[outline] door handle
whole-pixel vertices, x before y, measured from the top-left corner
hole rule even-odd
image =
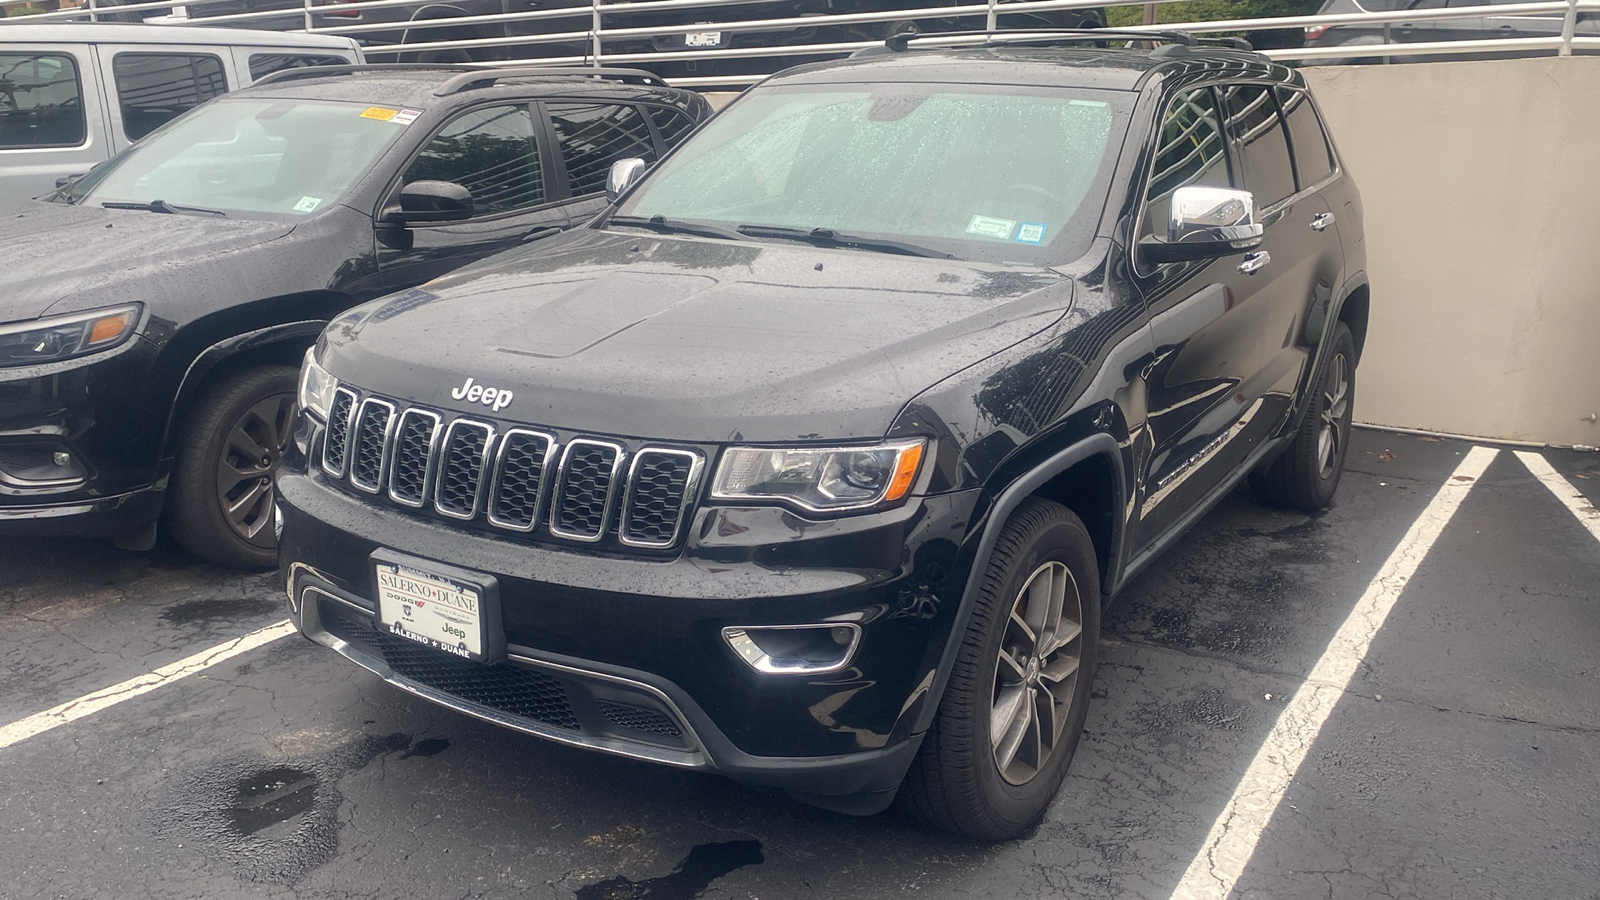
[[[1257,271],[1266,266],[1270,261],[1270,254],[1266,251],[1259,251],[1247,255],[1237,268],[1240,273],[1253,275]]]
[[[1312,230],[1321,232],[1334,223],[1336,217],[1331,213],[1322,213],[1315,216],[1311,221],[1310,226]]]

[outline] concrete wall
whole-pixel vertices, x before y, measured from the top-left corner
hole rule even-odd
[[[1364,202],[1373,303],[1369,336],[1359,373],[1356,415],[1359,421],[1481,436],[1565,444],[1600,445],[1600,426],[1589,418],[1600,411],[1600,144],[1600,57],[1307,68],[1306,73],[1350,171],[1358,181]]]

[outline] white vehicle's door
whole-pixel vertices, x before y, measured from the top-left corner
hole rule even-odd
[[[6,207],[54,189],[57,179],[84,172],[113,153],[116,146],[109,140],[92,47],[79,44],[32,44],[25,46],[0,44],[0,207]]]
[[[114,148],[119,151],[189,109],[244,83],[237,74],[230,49],[215,46],[175,44],[147,45],[100,44],[96,49],[105,77]]]

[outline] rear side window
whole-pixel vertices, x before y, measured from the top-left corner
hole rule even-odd
[[[678,111],[661,107],[647,107],[665,149],[674,147],[686,137],[696,124],[690,117]]]
[[[226,92],[227,85],[221,60],[212,54],[119,53],[113,59],[113,72],[125,135],[132,140],[138,140],[161,125],[203,102]]]
[[[86,140],[86,127],[77,65],[72,57],[61,54],[39,53],[0,53],[0,149],[81,145]]]
[[[1280,101],[1290,135],[1301,188],[1307,188],[1320,182],[1333,171],[1333,164],[1326,135],[1308,95],[1303,92],[1280,87]]]
[[[428,179],[458,183],[472,192],[476,216],[506,213],[545,203],[546,192],[532,115],[527,105],[517,104],[472,110],[451,121],[423,149],[405,173],[404,183]]]
[[[349,60],[335,56],[284,54],[252,54],[249,58],[250,79],[254,81],[278,71],[310,66],[349,65]]]
[[[1237,85],[1228,89],[1227,100],[1233,132],[1241,142],[1242,167],[1247,188],[1254,194],[1258,208],[1266,209],[1295,193],[1295,183],[1288,145],[1275,100],[1269,87],[1257,85]]]
[[[635,107],[617,105],[552,103],[548,107],[571,184],[572,195],[579,196],[603,192],[611,164],[619,159],[637,157],[653,163],[657,156],[646,121]]]
[[[1225,188],[1233,186],[1222,124],[1213,92],[1207,88],[1181,95],[1172,101],[1163,116],[1152,171],[1145,198],[1144,229],[1145,234],[1164,234],[1173,193],[1179,188],[1192,185]]]

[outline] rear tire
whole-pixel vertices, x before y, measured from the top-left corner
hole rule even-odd
[[[992,555],[937,716],[901,789],[902,802],[914,816],[941,828],[982,840],[999,841],[1023,835],[1037,823],[1056,795],[1081,736],[1097,658],[1100,604],[1098,571],[1093,543],[1077,515],[1059,504],[1034,498],[1025,501],[1005,524]]]
[[[1253,495],[1264,504],[1315,513],[1331,504],[1341,478],[1347,452],[1353,412],[1355,360],[1354,340],[1348,327],[1343,321],[1336,323],[1330,342],[1330,353],[1316,382],[1300,425],[1290,445],[1268,466],[1251,473],[1249,480]]]
[[[295,408],[297,371],[289,366],[269,365],[240,372],[211,387],[201,398],[186,424],[168,494],[167,513],[174,538],[189,552],[211,562],[232,568],[261,569],[277,564],[277,543],[273,525],[275,489],[270,477],[289,441]]]

